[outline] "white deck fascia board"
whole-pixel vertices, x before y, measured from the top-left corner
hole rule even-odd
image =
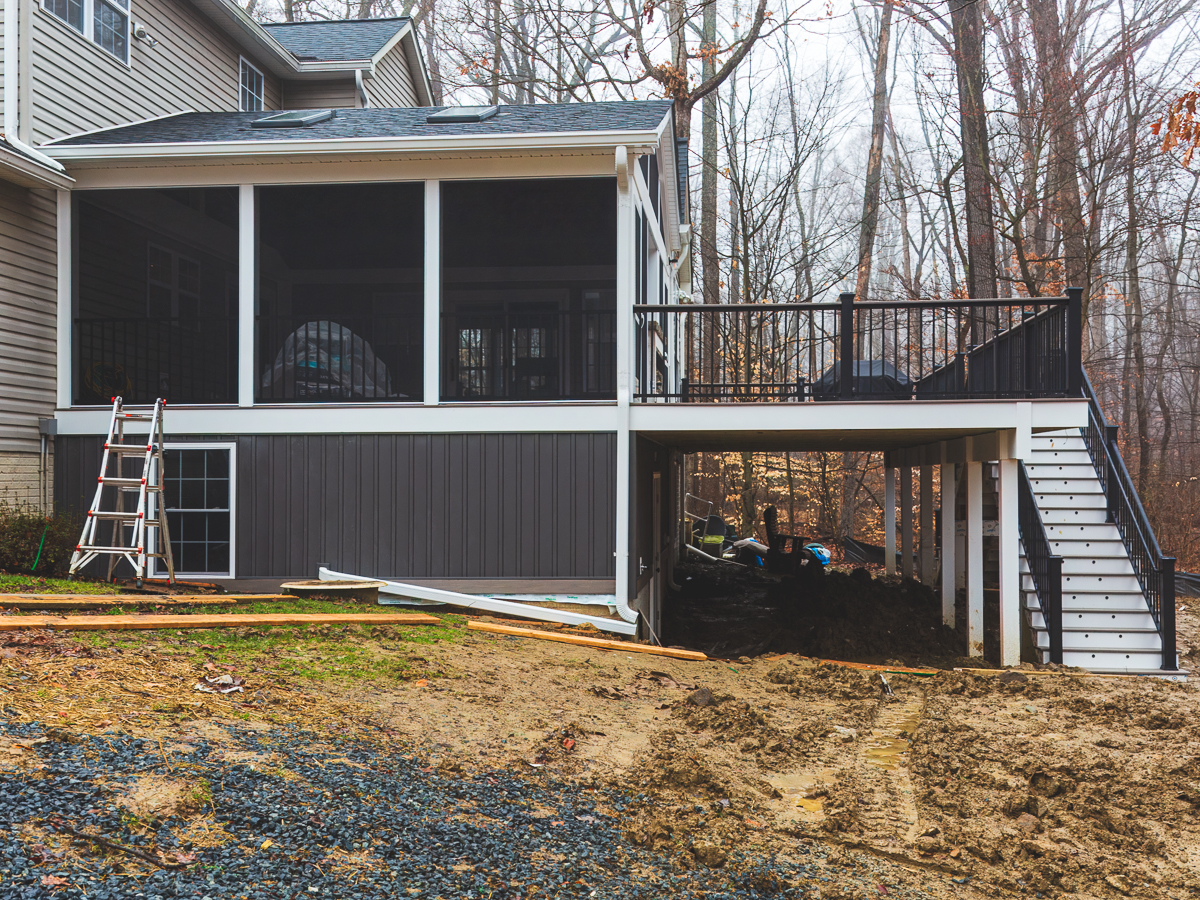
[[[730,432],[743,431],[767,434],[812,431],[862,431],[925,432],[942,429],[950,437],[967,433],[1015,429],[1024,424],[1043,430],[1087,426],[1087,401],[1053,399],[1033,401],[1000,400],[928,401],[863,401],[808,403],[734,404],[663,404],[643,403],[631,405],[631,425],[634,431],[667,432]],[[1023,415],[1023,403],[1032,406],[1028,416]]]
[[[631,154],[651,152],[656,148],[657,138],[655,131],[558,132],[541,134],[483,134],[461,135],[433,134],[427,137],[376,137],[321,139],[305,138],[238,141],[67,145],[48,145],[41,149],[51,158],[75,168],[133,161],[138,163],[160,160],[197,160],[216,161],[250,159],[266,161],[282,157],[330,157],[381,154],[403,158],[406,154],[445,152],[455,153],[468,152],[481,153],[511,151],[573,151],[602,149],[612,151],[622,145],[629,147]]]
[[[218,160],[197,164],[168,160],[129,161],[104,168],[79,168],[69,163],[76,189],[106,189],[225,186],[242,183],[261,185],[318,183],[346,183],[521,178],[586,177],[613,177],[613,153],[601,148],[573,154],[438,154],[408,156],[402,159],[360,158],[333,161],[321,158],[274,160],[263,163],[242,159]]]
[[[257,406],[167,407],[165,423],[170,434],[205,435],[446,433],[615,433],[618,429],[618,409],[616,403],[544,404],[540,405],[496,404],[444,404],[428,407],[418,404]],[[59,435],[106,435],[112,410],[103,408],[57,410]]]

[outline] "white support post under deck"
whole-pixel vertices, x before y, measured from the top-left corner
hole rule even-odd
[[[941,593],[944,624],[951,629],[955,628],[956,604],[956,534],[955,463],[942,461],[940,469],[941,523]],[[942,456],[944,461],[946,454],[946,449],[944,441],[942,447]]]
[[[912,467],[906,463],[900,467],[901,542],[901,573],[903,578],[914,578],[914,527],[912,507]]]
[[[616,152],[617,194],[616,388],[617,400],[615,528],[615,547],[614,558],[616,603],[624,619],[628,617],[631,582],[630,572],[631,450],[629,410],[632,390],[632,356],[634,333],[632,305],[636,302],[634,280],[634,188],[632,174],[634,160],[625,147],[619,147]]]
[[[440,183],[438,180],[426,180],[425,185],[424,210],[424,285],[423,332],[423,404],[429,406],[437,405],[440,400],[441,300]]]
[[[891,465],[885,465],[885,499],[883,512],[885,535],[885,570],[888,575],[896,576],[896,468]]]
[[[67,409],[72,405],[74,382],[72,340],[73,325],[72,248],[72,206],[71,191],[59,190],[56,195],[57,217],[57,307],[56,311],[57,349],[56,403],[58,408]]]
[[[983,602],[984,598],[983,559],[983,462],[967,460],[967,577],[968,655],[973,656],[983,656],[984,647]]]
[[[935,579],[933,489],[933,465],[921,464],[919,490],[920,498],[920,579],[923,584],[933,587]]]
[[[1020,664],[1020,589],[1017,478],[1018,459],[1004,458],[999,461],[999,562],[1000,654],[1001,666],[1015,666]]]
[[[237,356],[238,366],[237,395],[239,407],[253,407],[255,399],[255,372],[257,268],[255,256],[257,243],[255,186],[251,184],[240,184],[238,190],[239,203],[238,222],[238,244],[239,248],[238,271],[238,349]]]

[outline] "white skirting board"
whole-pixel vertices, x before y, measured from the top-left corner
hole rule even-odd
[[[389,595],[387,599],[380,598],[381,605],[399,605],[394,598],[404,598],[403,605],[430,605],[443,604],[541,621],[573,625],[590,624],[601,630],[624,635],[634,635],[637,622],[627,622],[622,619],[594,616],[526,604],[521,602],[467,594],[338,572],[321,567],[317,576],[322,580],[384,581],[385,586],[380,588],[380,595]],[[578,597],[563,602],[580,602]],[[538,596],[539,600],[548,599]]]

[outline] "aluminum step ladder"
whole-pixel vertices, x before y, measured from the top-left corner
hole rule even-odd
[[[164,558],[170,583],[176,583],[165,506],[162,501],[163,461],[163,416],[165,401],[158,398],[151,413],[125,411],[122,398],[115,396],[108,435],[105,441],[96,491],[69,568],[69,577],[73,578],[92,561],[105,554],[109,557],[107,580],[111,581],[118,561],[123,557],[133,568],[137,587],[142,587],[149,558]],[[144,443],[127,443],[125,431],[126,423],[144,421],[151,423]],[[140,476],[129,478],[124,461],[127,457],[139,457],[143,458]],[[108,543],[102,543],[98,533],[101,521],[112,522]],[[125,498],[133,493],[137,495],[136,508],[127,512]],[[103,509],[105,499],[113,503],[115,508]],[[148,548],[148,541],[154,541],[162,549]],[[115,463],[115,474],[109,474],[109,467]],[[105,496],[105,487],[116,489]],[[131,435],[129,441],[139,440]]]

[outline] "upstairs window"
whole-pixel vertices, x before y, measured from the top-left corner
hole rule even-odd
[[[260,111],[264,109],[263,90],[264,82],[262,73],[244,59],[240,59],[240,110],[245,112]]]
[[[129,62],[129,0],[43,0],[43,8],[123,63]]]

